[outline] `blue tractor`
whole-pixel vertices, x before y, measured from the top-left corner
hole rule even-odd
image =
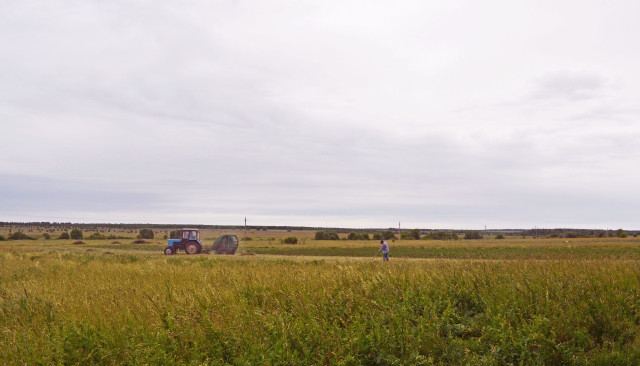
[[[182,237],[178,239],[168,239],[168,245],[164,250],[164,255],[170,255],[174,254],[179,250],[184,250],[188,254],[196,254],[201,253],[203,249],[203,245],[200,239],[198,229],[182,229]],[[216,240],[211,248],[206,250],[206,252],[215,251],[216,254],[234,254],[238,247],[239,241],[236,235],[223,235]]]
[[[178,239],[168,239],[168,245],[164,251],[165,255],[169,255],[174,254],[179,250],[184,250],[188,254],[197,254],[202,252],[202,243],[199,236],[199,229],[183,229],[182,233],[182,237]]]

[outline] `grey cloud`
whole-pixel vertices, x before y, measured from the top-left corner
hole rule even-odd
[[[553,100],[558,99],[562,100],[575,101],[594,98],[601,96],[606,90],[608,83],[603,77],[595,74],[585,73],[559,72],[557,73],[549,74],[539,78],[535,82],[534,90],[531,96],[534,99],[547,100]]]

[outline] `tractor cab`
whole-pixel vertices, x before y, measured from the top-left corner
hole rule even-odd
[[[200,240],[199,235],[199,230],[197,229],[183,229],[182,238],[184,240],[194,240],[198,241]]]

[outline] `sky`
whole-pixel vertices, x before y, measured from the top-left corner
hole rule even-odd
[[[560,228],[640,229],[640,49],[638,45],[640,1],[472,1],[236,0],[142,1],[54,0],[3,0],[0,21],[0,221],[25,221],[240,225],[282,225],[373,228],[396,227],[435,229]]]

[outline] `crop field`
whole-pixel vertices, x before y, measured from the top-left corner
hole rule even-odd
[[[292,233],[307,240],[297,245],[280,244],[279,238],[292,234],[284,231],[281,235],[265,234],[243,243],[235,256],[162,254],[166,241],[154,238],[143,244],[132,244],[130,240],[83,240],[87,244],[74,245],[72,240],[0,240],[0,364],[210,365],[227,364],[256,365],[280,364],[409,365],[586,365],[640,365],[640,242],[637,238],[464,240],[456,241],[391,241],[390,263],[373,257],[379,247],[376,241],[314,241],[312,235]]]

